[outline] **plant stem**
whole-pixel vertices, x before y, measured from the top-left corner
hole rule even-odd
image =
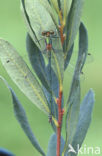
[[[62,45],[63,45],[65,38],[64,33],[63,35],[63,31],[65,24],[63,21],[63,15],[61,10],[60,9],[59,16],[59,17],[61,25],[59,26],[60,36]]]
[[[60,156],[60,152],[61,140],[61,132],[62,122],[64,111],[62,108],[62,93],[63,95],[62,89],[59,89],[59,97],[57,102],[58,106],[58,120],[57,135],[57,143],[56,156]],[[64,34],[63,33],[64,26],[63,19],[62,11],[60,9],[59,16],[59,17],[61,25],[59,27],[61,41],[62,45],[63,45],[65,38]]]
[[[62,101],[62,91],[59,91],[59,95],[58,104],[58,122],[59,126],[57,128],[57,147],[56,156],[60,156],[60,152],[61,138],[61,133],[62,121],[63,115],[63,111],[61,107]]]
[[[61,25],[60,30],[61,41],[62,45],[63,45],[65,38],[65,36],[63,34],[63,27]]]

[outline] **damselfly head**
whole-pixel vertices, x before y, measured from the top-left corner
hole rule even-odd
[[[50,32],[49,30],[46,34],[46,37],[50,37]]]
[[[42,32],[42,36],[50,37],[50,35],[54,35],[54,31],[52,30],[48,31],[44,31]]]

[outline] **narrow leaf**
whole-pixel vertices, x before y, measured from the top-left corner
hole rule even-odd
[[[28,31],[30,35],[35,42],[38,47],[40,47],[40,44],[38,40],[35,32],[32,27],[30,20],[25,7],[25,0],[21,0],[21,8],[25,21]]]
[[[82,71],[84,65],[86,60],[86,58],[88,54],[88,36],[87,29],[86,29],[84,24],[81,22],[79,29],[79,49],[82,51],[83,55],[82,61],[81,70]]]
[[[69,105],[70,105],[67,113],[66,120],[66,146],[69,144],[73,143],[72,142],[73,137],[75,133],[77,123],[79,114],[80,104],[80,79],[78,78],[72,80],[76,81],[75,82],[74,84],[73,82],[73,87],[75,87],[71,89],[73,90],[72,94],[70,94],[69,101]]]
[[[47,99],[49,108],[50,109],[50,113],[48,117],[49,119],[53,117],[52,116],[56,119],[57,122],[58,116],[58,110],[56,102],[55,104],[55,100],[52,95],[52,94],[47,91],[46,88],[43,88],[43,90]],[[54,120],[53,122],[53,118],[50,123],[51,123],[52,128],[54,131],[55,133],[56,131],[56,126]]]
[[[72,146],[75,150],[76,151],[78,152],[77,149],[78,144],[80,148],[84,140],[86,135],[91,122],[92,113],[94,104],[95,99],[94,101],[94,95],[93,90],[89,90],[89,91],[84,98],[82,103],[81,106],[80,110],[79,119],[75,135],[73,139]],[[78,154],[75,154],[71,153],[71,156],[75,156]]]
[[[68,52],[64,62],[64,69],[65,71],[68,66],[73,52],[74,43],[71,48]]]
[[[49,141],[48,145],[47,156],[56,156],[56,150],[57,138],[56,134],[52,134]],[[64,147],[64,142],[65,144],[63,137],[61,137],[61,153],[60,151],[61,155]]]
[[[64,72],[64,58],[63,51],[58,50],[60,51],[58,52],[55,51],[57,50],[52,50],[51,53],[52,61],[51,65],[52,63],[52,67],[58,79],[59,83],[59,88],[63,88],[63,84]],[[57,48],[58,44],[57,46],[57,43],[55,47]]]
[[[49,83],[47,79],[46,72],[46,68],[43,56],[41,52],[36,45],[32,39],[29,34],[27,34],[26,43],[27,50],[30,61],[33,68],[41,82],[48,91],[50,91],[50,88]]]
[[[80,25],[80,21],[83,8],[83,5],[85,0],[72,0],[72,3],[70,11],[67,18],[66,31],[66,36],[67,34],[66,39],[66,52],[68,52],[74,42],[76,35],[78,31]]]
[[[0,148],[0,155],[3,156],[14,156],[14,154],[13,154],[9,151],[3,148]]]
[[[58,1],[58,5],[60,11],[61,9],[61,4],[60,0],[56,0]]]
[[[75,69],[73,78],[71,87],[69,96],[66,106],[66,110],[68,109],[66,117],[66,141],[64,150],[64,154],[67,148],[68,148],[68,144],[72,144],[72,140],[75,134],[77,124],[79,115],[80,105],[80,74],[81,72],[86,59],[87,53],[88,43],[88,39],[87,32],[83,24],[81,23],[80,27],[79,38],[79,50],[78,57]]]
[[[4,78],[0,77],[4,82],[10,91],[12,96],[13,102],[14,113],[16,118],[18,121],[20,125],[29,139],[32,144],[37,150],[38,151],[42,154],[41,155],[45,156],[45,155],[36,138],[33,133],[31,129],[27,118],[26,113],[20,102],[17,97],[15,93],[12,89],[7,83]]]
[[[25,62],[24,61],[12,46],[8,42],[1,39],[0,40],[0,58],[2,63],[7,71],[9,75],[22,92],[40,109],[44,111],[45,113],[50,114],[49,109],[47,105],[47,101],[42,89],[41,86],[36,78],[32,73]]]
[[[54,9],[53,11],[51,4],[52,3],[55,2],[56,10],[57,8],[57,7],[55,0],[47,0],[49,1],[43,0],[39,0],[39,3],[44,7],[51,17],[53,21],[53,22],[55,25],[58,31],[58,15],[57,15],[55,11],[54,13]],[[52,2],[52,1],[53,1],[54,2]],[[50,5],[49,6],[49,4],[50,4]]]
[[[52,6],[57,14],[58,14],[59,10],[58,0],[50,0],[51,8]]]
[[[68,14],[69,13],[72,1],[73,0],[60,0],[61,2],[61,8],[63,12],[64,23],[65,22],[66,24],[66,21]]]
[[[77,86],[75,87],[73,87],[77,84],[77,80],[80,78],[80,74],[82,70],[86,60],[88,49],[88,36],[87,31],[83,23],[81,23],[79,31],[79,50],[78,57],[76,65],[74,74],[72,83],[69,96],[67,103],[67,106],[72,97],[73,100],[73,96],[71,97],[72,94],[76,92],[73,92],[73,89],[75,91]]]

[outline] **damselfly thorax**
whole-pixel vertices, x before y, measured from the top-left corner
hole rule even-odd
[[[43,38],[41,40],[43,39],[45,41],[45,45],[46,47],[44,51],[47,51],[48,52],[52,50],[53,49],[54,50],[53,46],[52,45],[52,39],[55,38],[59,38],[56,33],[52,30],[48,31],[44,31],[42,32],[42,36]],[[56,50],[55,49],[55,51],[56,51]]]

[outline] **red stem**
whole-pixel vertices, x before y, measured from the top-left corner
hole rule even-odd
[[[61,9],[60,12],[59,17],[61,25],[59,27],[60,35],[62,46],[63,44],[65,39],[65,35],[63,33],[64,26],[63,19],[63,15]]]
[[[65,36],[63,34],[63,26],[59,26],[60,36],[62,45],[63,45],[65,38]]]
[[[62,90],[59,90],[59,97],[57,102],[58,106],[58,120],[57,135],[57,143],[56,156],[60,156],[60,152],[61,140],[61,132],[62,122],[64,111],[61,106],[62,104]],[[60,18],[61,26],[59,26],[59,28],[61,40],[62,45],[63,45],[65,38],[65,36],[63,34],[63,30],[64,28],[62,20],[63,22],[62,10],[60,13]]]
[[[62,120],[64,112],[61,106],[62,104],[62,90],[59,90],[59,96],[57,104],[58,104],[58,121],[57,134],[57,143],[56,156],[60,156],[60,152],[61,138],[61,134]],[[64,42],[65,37],[64,39],[63,32],[63,27],[61,27],[63,26],[59,27],[61,39],[62,46]]]
[[[61,137],[61,131],[62,121],[63,115],[63,111],[61,107],[62,99],[62,91],[59,91],[59,95],[58,104],[58,122],[59,126],[57,128],[57,147],[56,156],[60,156],[60,151]]]

